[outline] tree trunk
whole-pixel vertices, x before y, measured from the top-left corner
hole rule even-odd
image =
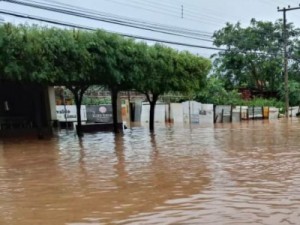
[[[77,120],[77,125],[76,130],[78,138],[79,137],[83,137],[81,116],[81,102],[80,97],[78,93],[77,92],[75,96],[74,94],[75,104],[76,104]]]
[[[118,90],[115,88],[111,88],[111,96],[112,104],[113,120],[113,129],[114,133],[118,133],[120,132],[118,124]]]
[[[154,125],[155,113],[155,109],[156,103],[151,101],[150,104],[150,108],[149,123],[149,129],[150,131],[154,131]]]
[[[77,125],[76,132],[78,137],[83,137],[82,127],[81,114],[81,105],[84,92],[88,89],[88,86],[67,86],[68,89],[73,93],[76,106],[77,120]]]
[[[154,127],[155,115],[155,109],[156,103],[158,99],[158,95],[157,94],[153,94],[152,97],[152,101],[151,99],[149,95],[150,94],[146,94],[146,96],[149,102],[150,106],[149,123],[149,129],[152,133],[154,131]]]

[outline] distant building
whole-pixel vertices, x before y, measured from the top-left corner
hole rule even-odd
[[[272,98],[279,99],[278,92],[274,91],[268,91],[260,90],[252,88],[240,88],[239,91],[241,94],[242,99],[247,100],[251,100],[251,99],[260,97],[261,98]]]

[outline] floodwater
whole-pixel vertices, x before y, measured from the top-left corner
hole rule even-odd
[[[138,127],[128,130],[121,136],[110,133],[87,134],[80,142],[72,133],[68,135],[62,131],[52,140],[18,139],[0,140],[0,225],[89,225],[112,224],[185,224],[223,225],[244,224],[300,224],[300,122],[295,119],[292,121],[280,120],[272,122],[266,121],[254,121],[232,124],[219,124],[214,126],[185,128],[166,126],[157,127],[155,134],[150,134],[147,128]]]

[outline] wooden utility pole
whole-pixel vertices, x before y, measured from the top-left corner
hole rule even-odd
[[[284,65],[284,69],[285,93],[285,115],[288,119],[289,115],[289,94],[288,79],[289,81],[288,74],[288,52],[287,54],[288,40],[287,25],[286,12],[288,11],[300,9],[300,4],[299,7],[292,7],[292,9],[289,5],[288,8],[285,8],[285,7],[281,9],[278,7],[278,12],[283,12],[283,35],[282,33],[284,45],[283,49]]]

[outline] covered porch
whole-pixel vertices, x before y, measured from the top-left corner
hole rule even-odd
[[[0,81],[0,137],[8,136],[29,135],[37,135],[38,137],[42,137],[51,133],[52,116],[50,102],[49,88],[50,87],[36,84]]]

